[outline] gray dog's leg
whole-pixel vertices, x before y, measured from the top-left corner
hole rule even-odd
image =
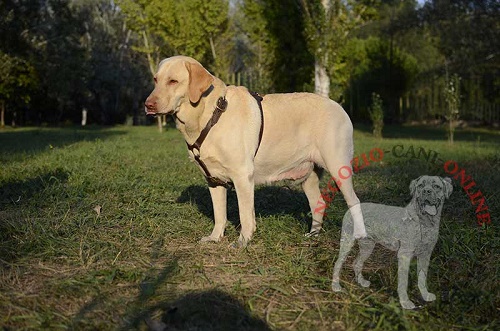
[[[351,232],[352,231],[352,227],[345,232],[344,226],[342,230],[342,235],[340,243],[339,255],[334,267],[332,283],[332,290],[336,292],[342,291],[342,287],[341,287],[339,282],[340,278],[340,272],[343,264],[353,245],[355,240]]]
[[[325,210],[320,208],[317,212],[318,205],[325,204],[320,192],[319,186],[321,170],[316,171],[316,168],[302,184],[302,187],[307,197],[310,207],[312,215],[312,223],[310,231],[307,235],[309,237],[318,235],[322,229],[323,217]]]
[[[437,297],[432,293],[428,292],[426,284],[428,268],[431,254],[427,252],[417,257],[417,264],[418,282],[418,286],[421,293],[422,297],[425,301],[434,301]]]
[[[363,266],[365,261],[371,254],[375,246],[375,242],[371,240],[367,239],[359,239],[358,241],[359,251],[358,255],[356,259],[353,264],[354,269],[357,281],[362,287],[369,287],[371,282],[363,278],[362,272]]]
[[[411,301],[410,301],[407,293],[409,269],[412,256],[412,253],[398,251],[398,293],[401,306],[405,309],[415,309],[415,304]]]

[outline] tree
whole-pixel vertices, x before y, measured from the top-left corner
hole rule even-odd
[[[266,3],[263,1],[249,0],[243,0],[238,6],[235,14],[235,20],[238,31],[236,43],[238,56],[242,61],[235,66],[235,72],[246,70],[257,79],[257,84],[254,84],[254,88],[261,93],[267,93],[273,89],[274,80],[272,75],[276,61],[275,54],[277,46],[277,40],[271,32],[269,27],[270,23],[266,18]]]
[[[122,12],[111,0],[79,0],[72,5],[79,17],[84,17],[80,40],[83,49],[85,58],[82,64],[85,68],[87,75],[84,88],[82,92],[82,98],[79,103],[89,109],[95,121],[105,124],[124,122],[127,114],[133,109],[134,118],[137,118],[138,104],[138,99],[144,94],[145,76],[142,71],[147,70],[141,61],[137,61],[136,54],[129,48],[132,41],[132,32],[125,23]]]
[[[244,0],[244,6],[255,6],[254,16],[248,18],[242,28],[249,37],[249,48],[252,52],[252,58],[263,64],[264,76],[270,79],[270,88],[267,92],[289,92],[311,90],[312,77],[314,66],[314,58],[307,48],[304,33],[304,19],[299,6],[296,0]],[[256,29],[256,25],[262,22],[264,30]],[[253,31],[258,33],[250,33],[246,31]],[[254,24],[247,24],[255,20]]]
[[[0,77],[3,77],[0,81],[0,126],[2,129],[5,125],[5,114],[6,104],[21,102],[27,104],[30,100],[30,96],[31,88],[34,86],[37,79],[35,70],[29,63],[22,59],[10,56],[0,51]]]
[[[141,36],[142,44],[134,46],[135,50],[145,54],[147,58],[152,76],[156,71],[156,67],[161,57],[173,54],[180,54],[193,57],[206,64],[213,63],[217,56],[215,46],[215,39],[227,29],[228,15],[228,2],[224,0],[210,0],[206,1],[194,0],[177,1],[173,0],[119,0],[119,5],[125,15],[127,23],[130,29]]]
[[[372,101],[370,109],[369,107],[369,112],[370,118],[372,122],[373,133],[374,137],[378,139],[382,139],[382,132],[384,124],[384,114],[382,101],[380,97],[377,93],[372,93]]]
[[[426,2],[425,6],[420,11],[422,21],[432,32],[436,42],[436,46],[440,51],[444,58],[440,68],[440,75],[446,86],[448,81],[445,77],[448,72],[455,73],[461,77],[461,85],[464,98],[463,102],[464,107],[474,114],[475,119],[483,119],[483,114],[479,113],[486,106],[497,104],[500,100],[498,89],[500,85],[500,58],[497,51],[500,47],[500,4],[494,0],[434,0]]]
[[[447,128],[448,136],[448,140],[450,144],[454,144],[454,133],[456,125],[456,121],[458,120],[460,114],[459,113],[461,95],[460,92],[460,77],[454,73],[451,77],[447,75],[446,84],[444,91],[444,95],[447,108],[445,113],[445,117],[448,122]]]
[[[217,52],[215,46],[215,39],[224,32],[227,27],[228,15],[228,2],[224,0],[187,0],[183,1],[169,0],[120,0],[118,3],[124,14],[129,28],[140,36],[141,43],[132,48],[145,55],[151,75],[152,77],[156,72],[156,67],[160,59],[169,55],[179,54],[193,57],[208,66],[214,63],[217,57]],[[160,117],[158,117],[158,126],[161,132],[162,125]]]
[[[411,89],[418,70],[418,65],[414,57],[398,48],[393,48],[391,53],[390,43],[374,37],[365,40],[355,39],[349,41],[346,47],[347,52],[342,56],[346,57],[347,67],[351,70],[350,87],[348,93],[348,98],[349,106],[360,111],[361,116],[366,116],[370,102],[372,93],[377,93],[382,98],[383,102],[386,106],[390,104],[397,109],[398,105],[398,100],[402,97]],[[397,112],[386,112],[388,120],[395,120]]]
[[[36,1],[25,1],[5,0],[0,3],[0,32],[0,70],[0,126],[4,127],[6,109],[10,109],[13,114],[19,111],[30,103],[32,95],[36,86],[38,74],[29,56],[31,48],[32,36],[30,26],[39,14],[40,4]]]
[[[342,66],[339,55],[342,51],[351,32],[362,24],[364,19],[363,14],[366,9],[364,5],[352,1],[332,0],[300,0],[301,6],[304,14],[305,28],[305,33],[308,43],[309,51],[314,54],[315,60],[314,78],[315,84],[315,93],[328,97],[331,91],[330,84],[331,77],[334,77],[335,82],[346,81],[346,79],[336,76],[336,69]],[[334,98],[338,98],[341,93],[339,88],[335,94]]]

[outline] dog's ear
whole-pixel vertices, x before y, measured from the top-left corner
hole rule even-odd
[[[410,194],[413,196],[415,192],[417,182],[419,181],[422,176],[418,177],[418,178],[411,181],[410,185],[409,189],[410,187]]]
[[[186,62],[185,65],[189,73],[189,83],[188,92],[189,100],[193,103],[198,103],[200,99],[202,94],[209,89],[214,79],[212,75],[205,69],[201,65],[194,63]]]
[[[445,197],[448,198],[451,194],[453,190],[452,182],[450,178],[446,177],[447,178],[442,178],[442,180],[444,185],[444,189]]]

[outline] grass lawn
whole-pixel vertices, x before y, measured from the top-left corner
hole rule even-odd
[[[340,281],[347,293],[333,293],[330,289],[333,265],[338,253],[341,219],[347,208],[342,198],[337,196],[328,208],[324,232],[316,239],[304,238],[311,220],[306,198],[298,186],[259,186],[256,191],[257,232],[248,247],[240,250],[229,247],[238,237],[238,217],[235,191],[229,193],[229,226],[221,243],[198,243],[201,237],[210,233],[213,222],[210,196],[201,172],[188,160],[186,146],[179,132],[171,127],[161,135],[153,127],[73,128],[36,128],[4,129],[0,134],[0,329],[147,330],[146,320],[153,329],[180,330],[458,330],[491,330],[500,328],[500,276],[498,223],[500,212],[500,131],[464,130],[456,132],[454,147],[447,144],[444,130],[419,127],[387,127],[381,142],[372,138],[367,127],[360,126],[355,133],[355,155],[369,154],[376,147],[385,152],[381,161],[372,162],[353,177],[360,200],[403,206],[410,201],[409,183],[423,174],[446,176],[442,162],[452,160],[476,182],[474,192],[481,191],[491,217],[491,226],[478,227],[474,207],[457,179],[453,179],[454,190],[443,210],[438,243],[432,255],[427,286],[438,297],[434,303],[422,303],[416,284],[416,263],[411,263],[409,297],[423,308],[413,311],[402,311],[397,296],[397,259],[395,254],[378,246],[365,265],[365,277],[371,281],[370,289],[361,288],[355,281],[351,264],[356,248],[344,266]],[[420,150],[439,153],[435,165],[416,152]],[[322,181],[325,188],[329,176]]]

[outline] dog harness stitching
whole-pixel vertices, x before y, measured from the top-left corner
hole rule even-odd
[[[189,144],[186,142],[188,148],[193,154],[196,161],[204,171],[206,179],[210,186],[223,186],[227,188],[231,187],[233,183],[223,181],[220,179],[211,175],[205,163],[200,159],[200,152],[201,146],[210,130],[218,121],[227,108],[227,101],[224,95],[218,99],[217,104],[211,118],[207,123],[205,127],[201,132],[199,137],[193,144]],[[259,133],[259,139],[257,148],[255,152],[254,157],[257,153],[262,139],[264,126],[264,119],[261,101],[264,99],[256,92],[249,92],[256,100],[260,109],[261,119],[261,125]]]

